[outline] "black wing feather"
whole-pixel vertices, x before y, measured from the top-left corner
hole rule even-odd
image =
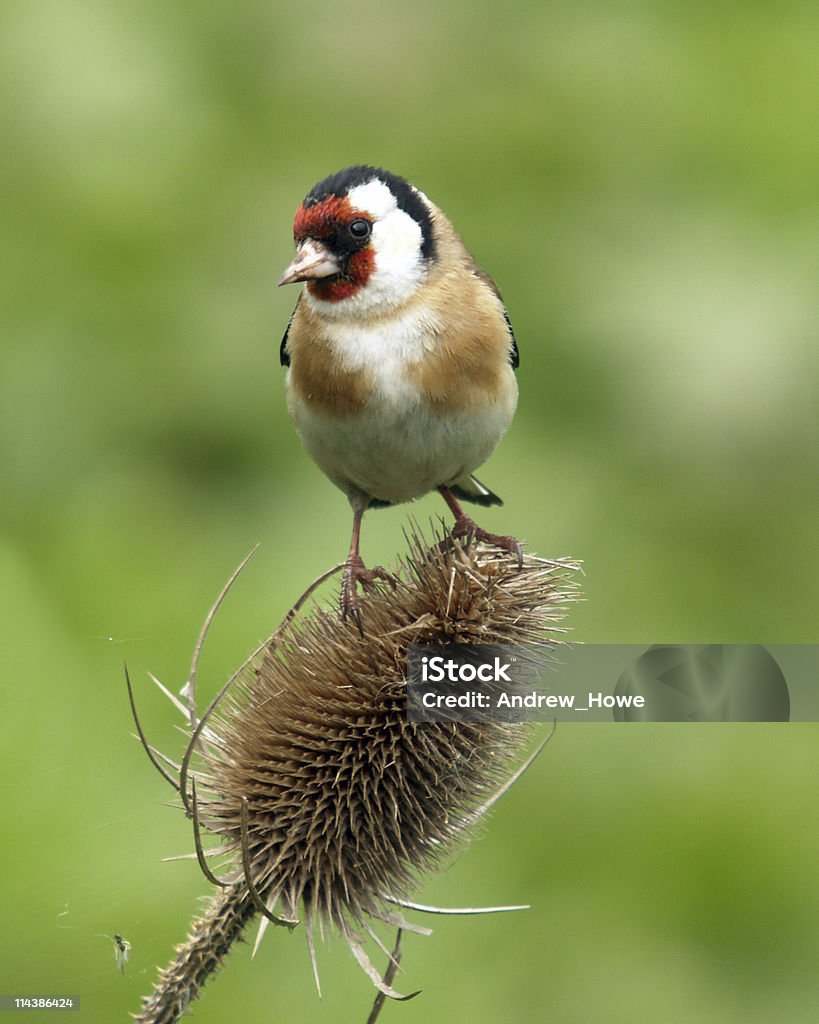
[[[290,329],[298,307],[298,302],[297,305],[290,317],[280,345],[280,362],[282,366],[290,366],[290,356],[287,350],[287,343]]]
[[[517,369],[520,363],[519,352],[514,333],[507,311],[504,308],[504,316],[507,326],[511,342],[510,362],[513,369]]]
[[[473,273],[490,288],[500,301],[503,307],[503,314],[507,327],[511,343],[510,352],[510,363],[513,369],[517,369],[520,361],[519,356],[519,352],[509,316],[503,303],[503,299],[499,289],[491,276],[481,267],[473,265]]]

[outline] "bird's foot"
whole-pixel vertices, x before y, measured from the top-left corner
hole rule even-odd
[[[389,583],[394,590],[398,583],[395,578],[379,565],[368,570],[360,556],[352,556],[347,560],[342,579],[340,601],[342,622],[350,616],[356,624],[363,637],[363,631],[357,585],[360,581],[366,588],[370,586],[377,580],[382,580]]]
[[[458,516],[450,534],[450,538],[466,539],[467,541],[476,540],[483,541],[508,552],[516,556],[519,572],[523,567],[523,550],[519,541],[512,536],[495,534],[482,529],[468,516]]]

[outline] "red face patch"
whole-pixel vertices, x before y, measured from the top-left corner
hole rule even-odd
[[[358,216],[346,197],[329,196],[323,200],[308,207],[301,205],[296,212],[294,223],[294,239],[299,242],[308,237],[323,241],[335,237],[340,227],[350,223]]]
[[[297,243],[309,237],[325,243],[341,260],[343,269],[340,275],[330,278],[307,282],[307,287],[311,294],[321,300],[335,302],[352,296],[364,286],[375,268],[375,253],[369,242],[358,248],[347,232],[348,227],[353,221],[368,217],[354,208],[347,197],[329,196],[319,202],[306,207],[302,204],[296,211],[294,222],[294,237]]]
[[[311,281],[307,282],[308,289],[312,295],[319,299],[333,302],[342,300],[353,295],[364,286],[375,268],[375,254],[369,245],[353,253],[346,260],[346,269],[342,276],[328,279]]]

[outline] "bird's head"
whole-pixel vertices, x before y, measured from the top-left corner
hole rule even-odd
[[[382,169],[357,164],[336,173],[315,184],[295,213],[294,232],[298,252],[277,283],[307,282],[307,301],[319,312],[332,317],[359,316],[364,313],[377,314],[397,307],[410,298],[422,283],[435,256],[432,205],[422,193],[405,180]]]

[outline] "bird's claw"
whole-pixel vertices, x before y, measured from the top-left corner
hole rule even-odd
[[[357,586],[360,581],[366,589],[372,586],[376,580],[381,580],[389,583],[394,590],[397,585],[397,579],[380,566],[376,566],[370,569],[366,568],[360,556],[348,559],[342,579],[340,601],[342,621],[346,621],[348,617],[352,618],[363,637],[363,630]]]
[[[450,538],[483,541],[516,556],[518,567],[518,571],[522,570],[524,562],[522,546],[518,540],[512,536],[495,534],[484,530],[468,517],[464,517],[457,520],[450,533]]]

